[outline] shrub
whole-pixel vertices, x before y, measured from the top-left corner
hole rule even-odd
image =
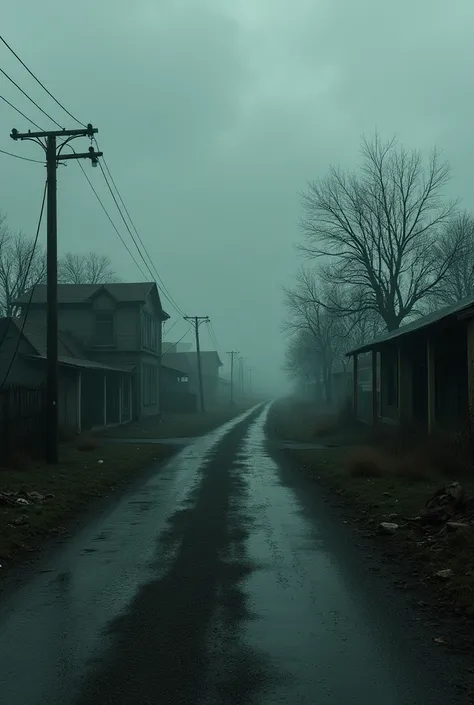
[[[76,444],[76,448],[80,451],[85,452],[90,452],[99,448],[101,444],[99,439],[93,436],[86,436],[84,435],[79,438]]]
[[[23,450],[17,450],[13,451],[9,454],[8,459],[6,463],[6,467],[11,470],[20,471],[24,471],[29,469],[31,465],[32,461],[31,457],[28,453]]]
[[[430,466],[426,464],[425,459],[421,453],[415,451],[401,456],[395,459],[394,464],[394,471],[396,475],[412,482],[423,482],[429,480],[432,473]]]
[[[336,416],[332,415],[326,415],[316,420],[313,430],[313,437],[317,438],[321,438],[329,435],[337,429],[338,423]]]
[[[382,451],[372,446],[362,446],[352,450],[346,458],[346,466],[350,474],[354,477],[381,477],[390,474],[392,470],[392,463],[390,458]]]

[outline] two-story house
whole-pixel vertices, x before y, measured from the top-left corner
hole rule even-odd
[[[154,282],[137,283],[116,283],[99,285],[79,284],[58,284],[58,328],[78,342],[86,357],[100,365],[129,371],[131,379],[130,389],[121,391],[123,404],[131,397],[131,417],[135,418],[160,413],[160,377],[162,325],[169,317],[162,307],[158,290]],[[29,324],[44,327],[46,322],[46,285],[36,285],[30,300],[30,291],[26,293],[15,302],[21,309],[21,316],[27,312]]]

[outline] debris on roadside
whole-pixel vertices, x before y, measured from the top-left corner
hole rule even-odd
[[[453,571],[451,569],[447,568],[448,569],[443,569],[438,571],[435,573],[435,577],[446,579],[452,576],[453,575]]]
[[[399,528],[399,525],[393,522],[381,522],[378,527],[380,532],[387,535],[392,535],[396,533]]]
[[[434,642],[439,645],[445,645],[447,644],[446,640],[442,637],[436,637],[435,639],[434,637]]]
[[[32,491],[28,492],[24,491],[17,492],[9,491],[4,492],[0,492],[0,505],[15,506],[25,506],[36,505],[44,503],[46,500],[54,498],[54,494],[44,494],[37,491]]]

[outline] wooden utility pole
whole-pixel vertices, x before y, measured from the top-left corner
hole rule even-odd
[[[232,406],[234,403],[234,358],[240,353],[237,351],[229,351],[227,354],[230,356],[231,360],[231,391],[230,402]]]
[[[183,318],[188,321],[191,321],[194,326],[195,330],[196,347],[197,355],[197,362],[198,376],[200,400],[200,407],[201,413],[205,413],[205,408],[203,388],[202,370],[201,361],[200,351],[199,330],[199,325],[204,322],[210,322],[209,316],[196,316],[192,317],[186,316]]]
[[[240,376],[241,396],[243,400],[244,394],[245,385],[244,380],[244,362],[245,358],[240,356],[239,360],[240,364]]]
[[[97,158],[102,156],[102,152],[96,152],[92,146],[84,153],[62,154],[62,148],[79,136],[91,138],[99,131],[89,123],[86,128],[82,129],[19,133],[17,129],[13,129],[10,136],[14,140],[28,140],[36,142],[44,149],[46,157],[47,179],[47,372],[46,395],[46,459],[49,464],[56,464],[58,460],[58,325],[57,274],[57,176],[56,172],[58,163],[66,160],[87,158],[91,160],[93,166],[97,166]],[[57,140],[63,138],[58,149]]]

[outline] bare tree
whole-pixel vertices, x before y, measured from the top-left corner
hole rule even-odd
[[[13,232],[7,227],[5,215],[0,215],[0,309],[3,316],[17,315],[17,308],[14,303],[17,298],[27,291],[31,290],[36,284],[43,283],[46,279],[46,259],[44,250],[41,246],[37,245],[21,231]]]
[[[117,278],[113,270],[110,258],[106,255],[101,255],[93,251],[86,254],[77,254],[70,252],[66,253],[59,261],[58,266],[58,278],[60,283],[75,284],[102,284],[116,282]]]
[[[332,374],[335,363],[340,360],[344,352],[342,317],[331,312],[325,304],[326,295],[319,288],[315,271],[303,268],[297,274],[295,287],[285,289],[286,305],[288,313],[284,328],[290,333],[299,335],[304,332],[306,339],[312,339],[315,360],[322,376],[327,402],[332,403]]]
[[[364,139],[362,143],[363,166],[360,174],[346,173],[332,166],[327,177],[319,182],[312,182],[303,196],[303,211],[302,227],[306,236],[306,244],[299,248],[312,258],[328,258],[321,268],[323,278],[336,286],[335,292],[342,286],[358,289],[360,297],[347,308],[341,309],[331,296],[327,304],[331,310],[341,313],[377,312],[389,330],[396,329],[443,280],[455,259],[456,242],[441,255],[435,245],[439,242],[444,225],[451,219],[456,204],[443,202],[441,192],[449,177],[449,166],[433,150],[426,168],[419,152],[406,150],[393,139],[384,144],[377,135],[370,141]]]
[[[440,284],[434,288],[430,301],[431,308],[438,308],[455,303],[474,294],[474,219],[471,214],[464,211],[447,224],[443,237],[437,246],[436,251],[440,259],[446,259],[450,254],[454,242],[456,246],[456,257]]]
[[[285,355],[285,362],[283,368],[291,378],[300,380],[308,383],[313,382],[320,376],[321,372],[318,362],[318,350],[314,339],[308,330],[299,330],[290,339]]]
[[[341,365],[345,371],[349,363],[346,353],[351,349],[361,346],[380,335],[385,329],[385,325],[377,311],[361,309],[360,302],[363,292],[358,288],[344,287],[339,289],[319,279],[317,269],[302,268],[297,274],[295,287],[285,290],[286,299],[287,317],[284,328],[293,335],[287,350],[285,369],[290,375],[308,381],[307,376],[317,372],[322,378],[327,402],[332,403],[332,378],[336,365]],[[332,306],[337,306],[337,311],[333,310]]]

